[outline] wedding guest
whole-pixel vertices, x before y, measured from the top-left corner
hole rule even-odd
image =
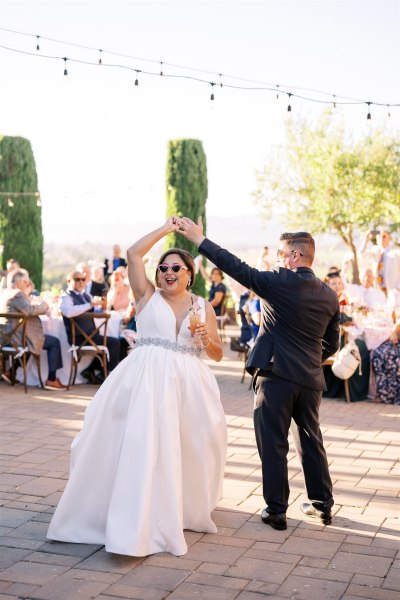
[[[0,289],[3,289],[12,285],[8,283],[8,278],[9,274],[18,269],[20,269],[20,263],[11,257],[7,262],[6,265],[6,270],[1,272],[2,278],[1,276],[0,283]]]
[[[93,297],[95,296],[106,297],[108,289],[108,285],[106,283],[104,279],[104,271],[102,267],[92,267],[88,262],[83,262],[76,265],[76,270],[84,273],[86,278],[85,281],[85,292],[89,294]],[[106,303],[105,301],[103,308],[106,309]]]
[[[250,292],[250,295],[244,307],[244,311],[247,315],[247,319],[252,331],[252,337],[254,342],[259,332],[261,321],[261,307],[260,298],[258,298],[254,292]]]
[[[84,291],[85,287],[86,277],[84,273],[80,271],[75,271],[67,275],[67,281],[68,287],[61,297],[61,311],[63,318],[69,344],[72,344],[72,333],[70,319],[72,317],[78,317],[84,313],[94,311],[94,307],[98,305],[93,300],[91,295]],[[99,384],[103,383],[104,378],[100,372],[100,366],[98,361],[95,357],[89,366],[80,373],[90,383],[95,383]],[[111,371],[117,366],[119,358],[119,339],[107,335],[107,346],[109,353],[108,369]],[[90,334],[95,330],[95,325],[93,321],[88,319],[78,319],[79,325],[86,333]],[[104,339],[102,335],[98,333],[91,338],[97,344],[103,344]],[[82,335],[77,332],[75,343],[80,344],[84,339]]]
[[[106,297],[109,287],[105,281],[104,274],[104,267],[101,265],[93,265],[92,268],[92,280],[91,278],[92,283],[90,292],[92,296],[97,296]]]
[[[394,326],[389,339],[373,351],[371,359],[376,378],[376,388],[378,399],[387,404],[395,404],[400,405],[400,318]]]
[[[257,264],[256,268],[261,271],[266,271],[271,270],[271,263],[269,253],[269,248],[268,246],[264,246],[262,253],[257,262]]]
[[[370,364],[370,354],[364,341],[358,338],[354,340],[359,350],[361,358],[361,374],[358,368],[348,380],[350,396],[352,401],[367,400],[369,384]],[[330,398],[344,397],[345,392],[343,380],[338,378],[333,374],[331,366],[327,365],[323,367],[325,380],[327,389],[323,392],[323,396]],[[343,308],[347,305],[348,301],[345,295],[345,290],[343,282],[338,272],[332,272],[326,275],[325,279],[329,287],[337,294],[340,306]],[[343,309],[340,313],[340,324],[342,327],[342,332],[340,340],[340,347],[342,348],[344,344],[344,328],[352,323],[352,318],[346,315]]]
[[[127,273],[125,267],[118,267],[110,277],[110,287],[107,294],[107,307],[111,310],[124,310],[128,308],[131,300],[130,287],[127,278]]]
[[[48,377],[44,385],[45,389],[53,391],[60,391],[65,390],[66,386],[62,384],[56,374],[63,366],[60,343],[55,336],[44,334],[43,327],[39,315],[47,314],[49,310],[48,304],[43,301],[37,305],[32,305],[29,298],[32,283],[26,270],[22,269],[16,269],[9,274],[10,287],[5,290],[0,296],[0,313],[7,313],[18,312],[31,317],[26,324],[26,338],[28,349],[32,354],[39,355],[42,349],[47,350],[48,364]],[[15,319],[7,319],[3,318],[1,323],[0,336],[9,334],[15,325]],[[12,342],[18,346],[23,346],[22,329],[18,328]],[[2,378],[9,383],[12,384],[12,375],[10,371],[2,372]]]
[[[391,242],[391,233],[387,227],[380,227],[375,232],[370,230],[365,233],[360,249],[361,256],[367,258],[371,264],[376,280],[377,287],[382,290],[385,294],[392,289],[400,289],[400,249],[394,248]],[[369,242],[373,240],[376,234],[376,243],[369,250],[367,247]]]
[[[372,269],[366,268],[361,271],[361,285],[351,284],[346,285],[345,290],[346,295],[351,303],[355,301],[359,301],[368,308],[373,308],[378,305],[384,305],[387,300],[385,293],[381,289],[374,287],[374,275]]]
[[[210,302],[214,309],[216,316],[220,316],[224,314],[225,304],[225,297],[227,292],[227,288],[222,282],[224,278],[224,274],[218,267],[214,267],[209,275],[204,267],[202,261],[199,264],[200,271],[203,277],[206,281],[211,282],[211,287],[209,293],[208,301]]]
[[[106,258],[104,262],[104,275],[107,282],[112,273],[119,267],[127,267],[127,262],[121,255],[121,248],[117,243],[113,247],[113,257],[110,259]]]

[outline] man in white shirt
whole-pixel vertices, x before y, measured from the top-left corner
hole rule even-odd
[[[386,294],[380,289],[373,287],[374,281],[373,269],[367,268],[361,272],[361,285],[351,284],[346,285],[345,293],[351,303],[359,301],[363,305],[367,306],[367,308],[373,308],[378,305],[386,305]]]

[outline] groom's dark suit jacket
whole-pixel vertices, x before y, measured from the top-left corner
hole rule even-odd
[[[284,268],[274,271],[260,271],[251,267],[226,250],[206,239],[199,245],[199,251],[223,271],[247,288],[253,290],[261,299],[262,317],[259,335],[249,357],[246,368],[252,375],[258,369],[265,370],[273,359],[272,372],[281,377],[312,389],[322,390],[326,389],[321,363],[335,353],[339,346],[339,306],[337,296],[330,288],[315,276],[311,268],[301,266],[294,271]]]

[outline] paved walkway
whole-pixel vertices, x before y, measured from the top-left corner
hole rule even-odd
[[[12,388],[0,382],[1,437],[0,476],[1,519],[0,526],[0,600],[23,598],[34,600],[114,600],[118,599],[155,600],[260,600],[284,598],[299,600],[358,600],[400,600],[399,473],[399,431],[400,407],[361,402],[348,405],[342,400],[324,400],[321,412],[322,427],[333,479],[336,503],[333,524],[326,527],[302,518],[298,506],[305,498],[301,470],[292,446],[289,457],[291,498],[287,531],[278,532],[260,523],[259,510],[263,507],[260,467],[252,428],[252,393],[248,389],[249,378],[240,384],[243,363],[227,349],[225,360],[212,367],[219,381],[229,429],[229,445],[223,498],[214,514],[218,534],[185,533],[190,549],[181,559],[164,553],[140,559],[107,554],[102,547],[45,541],[47,526],[68,474],[70,442],[81,426],[83,414],[94,388],[90,386],[77,386],[70,392],[54,394],[32,388],[26,396],[20,386]]]

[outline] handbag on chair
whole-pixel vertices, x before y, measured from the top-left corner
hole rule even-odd
[[[360,375],[362,374],[361,367],[361,356],[358,348],[354,341],[352,341],[345,344],[343,348],[338,353],[332,365],[332,371],[337,378],[345,380],[350,378],[355,372],[358,366]]]

